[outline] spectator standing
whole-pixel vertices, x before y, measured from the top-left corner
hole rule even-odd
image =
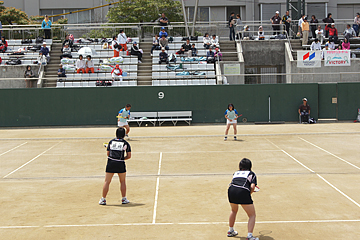
[[[307,98],[303,98],[302,100],[303,102],[304,103],[299,106],[298,112],[301,117],[301,122],[309,122],[309,119],[311,108],[307,103]]]
[[[348,39],[349,38],[345,38],[343,44],[342,42],[342,46],[343,50],[350,50],[350,43]]]
[[[141,63],[142,63],[142,50],[138,48],[136,40],[134,43],[133,41],[133,44],[131,48],[131,55],[134,55],[138,57],[138,62]]]
[[[161,39],[164,34],[165,38],[169,37],[168,36],[168,34],[165,30],[165,27],[161,27],[161,31],[159,32],[159,36]]]
[[[234,28],[236,23],[235,16],[234,18],[235,13],[233,12],[232,11],[229,17],[228,23],[230,31],[230,41],[234,40],[235,42],[235,30]]]
[[[211,38],[210,38],[208,33],[205,33],[204,37],[203,38],[204,47],[207,49],[209,49],[210,46],[211,48]]]
[[[307,21],[307,17],[305,17],[303,22],[301,26],[303,34],[302,45],[304,45],[302,46],[307,45],[309,33],[309,22]]]
[[[121,47],[118,42],[117,39],[116,35],[115,37],[114,35],[113,38],[111,45],[112,49],[113,49],[114,55],[113,57],[116,58],[114,57],[119,57],[119,54]]]
[[[127,37],[124,31],[124,30],[121,29],[119,32],[118,37],[117,35],[117,40],[120,45],[121,46],[120,51],[126,52],[128,50],[127,45]]]
[[[1,36],[0,48],[0,52],[5,53],[7,51],[8,43],[5,38],[5,36]]]
[[[58,78],[62,77],[66,77],[66,73],[65,69],[64,69],[62,64],[59,65],[58,73],[57,71]],[[62,79],[57,79],[60,81],[62,81]]]
[[[162,48],[160,53],[159,54],[159,64],[162,64],[160,63],[165,62],[167,64],[169,63],[168,56],[169,55],[165,52],[165,48]]]
[[[347,26],[344,32],[344,37],[349,39],[349,38],[353,38],[352,37],[356,36],[356,32],[355,31],[351,26],[350,24],[347,24]]]
[[[305,14],[302,14],[301,17],[298,22],[298,33],[300,36],[298,37],[301,37],[302,31],[302,23],[304,22]]]
[[[236,34],[239,34],[235,37],[237,38],[240,37],[240,38],[242,37],[241,32],[243,30],[242,21],[240,15],[241,14],[237,14],[236,17]]]
[[[331,28],[331,24],[335,22],[334,21],[332,18],[332,14],[330,13],[329,12],[326,19],[325,17],[322,21],[326,24],[325,27],[325,37],[328,38],[329,36],[329,29]]]
[[[153,52],[153,50],[159,50],[161,49],[159,41],[159,37],[156,33],[154,40],[153,39],[153,44],[151,50],[151,55]]]
[[[209,50],[207,53],[207,63],[214,63],[215,61],[215,54],[212,50],[211,46],[210,45]]]
[[[26,68],[25,73],[24,71],[24,76],[26,84],[26,88],[32,88],[32,84],[33,80],[30,78],[34,78],[35,77],[34,73],[31,68],[32,67],[28,65]]]
[[[45,18],[42,23],[42,28],[44,31],[45,35],[45,39],[50,39],[51,37],[51,26],[52,24],[51,19],[50,21],[48,15],[45,15]]]
[[[181,47],[181,49],[176,53],[179,54],[184,54],[186,53],[188,57],[191,57],[192,53],[191,48],[192,48],[190,42],[189,38],[188,40],[187,38],[186,43],[184,43]]]
[[[0,40],[2,37],[2,24],[0,20]]]
[[[323,28],[322,30],[320,24],[315,32],[316,39],[317,37],[320,41],[322,45],[323,44],[325,37],[324,38]]]
[[[160,18],[159,19],[160,26],[167,26],[169,22],[168,18],[165,16],[165,13],[162,13]]]
[[[312,15],[310,22],[310,29],[312,34],[312,38],[316,38],[316,34],[315,32],[317,28],[318,22],[319,24],[318,20],[315,15]]]
[[[87,59],[85,63],[85,68],[86,66],[85,72],[88,73],[94,73],[94,64],[91,56],[89,55],[86,57]]]
[[[282,17],[282,21],[285,25],[286,31],[289,37],[290,33],[289,30],[290,28],[291,18],[289,14],[289,11],[287,10],[285,15]]]
[[[356,33],[356,36],[359,36],[360,24],[360,13],[357,13],[355,19],[354,17],[354,22],[353,27]],[[0,24],[1,26],[1,21]]]
[[[312,43],[310,47],[310,50],[314,51],[317,50],[321,50],[321,45],[318,39],[316,37],[315,39]]]
[[[123,73],[121,68],[120,68],[118,64],[117,64],[114,69],[113,69],[111,73],[112,79],[113,81],[116,80],[122,81],[123,80],[122,77],[122,73]]]
[[[84,59],[83,61],[83,56],[81,55],[79,55],[79,59],[76,61],[76,65],[77,73],[79,74],[80,72],[85,73],[86,71],[86,63]]]
[[[214,52],[215,61],[222,61],[222,54],[219,49],[220,48],[215,48],[215,54]]]
[[[197,48],[195,47],[195,43],[192,44],[191,52],[192,50],[192,54],[193,58],[195,56],[197,56]]]
[[[273,35],[277,35],[280,34],[280,24],[282,24],[282,21],[280,16],[279,15],[279,11],[276,11],[275,14],[270,20],[272,24],[273,31]]]
[[[261,26],[259,26],[258,36],[258,40],[265,40],[265,35],[264,34],[263,27]]]
[[[336,43],[338,39],[338,32],[336,28],[335,27],[335,23],[332,23],[331,26],[328,31],[329,33],[329,39],[330,43],[332,39]]]
[[[166,48],[164,49],[169,50],[168,41],[168,40],[165,36],[164,34],[159,41],[159,44],[161,48]]]
[[[49,49],[48,47],[47,49],[46,42],[43,42],[43,46],[41,47],[40,52],[42,52],[43,55],[47,58],[47,62],[51,61],[50,60]]]
[[[71,51],[71,49],[68,44],[65,44],[62,50],[63,53],[60,57],[60,59],[65,58],[72,58]]]

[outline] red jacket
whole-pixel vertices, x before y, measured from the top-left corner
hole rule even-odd
[[[118,76],[122,75],[122,71],[120,67],[119,69],[119,73],[117,74],[118,73],[114,73]],[[114,68],[111,73],[112,75],[113,73],[114,72],[116,68]]]
[[[336,28],[329,28],[329,36],[338,36],[338,32]]]

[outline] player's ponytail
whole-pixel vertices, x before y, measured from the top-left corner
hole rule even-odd
[[[116,137],[119,139],[123,139],[125,136],[125,129],[121,127],[119,127],[116,131]]]
[[[239,164],[239,168],[240,170],[244,170],[251,171],[252,166],[252,162],[248,159],[247,158],[243,158],[240,162]]]

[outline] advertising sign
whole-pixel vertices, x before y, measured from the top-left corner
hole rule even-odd
[[[297,67],[302,68],[317,68],[321,67],[321,51],[297,51]]]
[[[324,58],[325,66],[349,66],[351,65],[350,58],[350,51],[348,50],[329,50],[324,52]]]

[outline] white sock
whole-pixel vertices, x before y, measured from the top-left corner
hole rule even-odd
[[[234,231],[234,228],[233,227],[229,227],[229,231],[232,232]]]
[[[246,237],[250,238],[253,237],[252,233],[248,233],[248,236]]]
[[[123,199],[121,200],[126,200],[127,199],[126,196],[121,198]]]

